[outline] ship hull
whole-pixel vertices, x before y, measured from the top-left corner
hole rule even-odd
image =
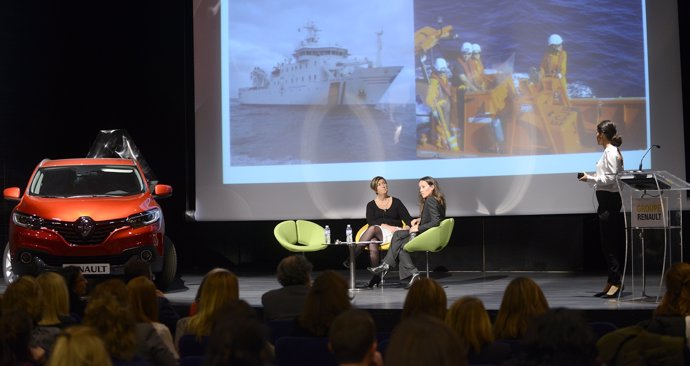
[[[373,105],[378,104],[383,96],[402,69],[399,65],[389,67],[357,68],[353,73],[346,77],[315,80],[313,82],[293,83],[279,81],[271,83],[267,88],[239,88],[239,100],[240,104],[257,105]]]

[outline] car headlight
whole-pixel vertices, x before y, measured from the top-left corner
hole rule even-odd
[[[159,208],[155,208],[150,210],[129,216],[126,221],[133,227],[141,227],[149,225],[159,221],[161,216],[161,212]]]
[[[15,225],[22,227],[27,228],[34,230],[37,230],[41,228],[44,220],[40,217],[35,215],[29,215],[18,212],[14,212],[12,215],[12,219]]]

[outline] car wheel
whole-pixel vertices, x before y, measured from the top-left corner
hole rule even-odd
[[[9,243],[7,243],[4,250],[2,265],[3,269],[3,274],[6,284],[9,284],[15,281],[18,277],[13,270],[13,267],[11,262],[10,251],[10,247]]]
[[[155,282],[157,286],[160,290],[166,290],[170,286],[174,279],[176,274],[177,266],[177,259],[176,250],[173,242],[166,235],[164,238],[164,246],[163,267],[161,272],[156,275]]]

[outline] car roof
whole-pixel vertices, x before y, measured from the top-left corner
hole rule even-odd
[[[61,159],[51,160],[47,159],[41,162],[40,166],[43,167],[71,166],[76,165],[128,165],[130,166],[135,165],[134,161],[130,159],[112,158],[75,158],[73,159]]]

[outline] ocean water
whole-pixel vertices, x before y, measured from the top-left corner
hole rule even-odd
[[[407,160],[416,159],[416,142],[415,109],[414,105],[388,105],[379,107],[353,106],[252,106],[239,104],[236,100],[231,100],[231,165],[238,166],[333,163]]]
[[[414,2],[415,29],[427,26],[452,25],[458,38],[441,41],[433,50],[433,55],[429,58],[442,57],[452,58],[457,55],[463,42],[477,43],[481,46],[483,62],[487,68],[504,62],[514,53],[514,73],[527,73],[532,66],[538,68],[547,45],[547,38],[554,33],[559,34],[564,40],[563,45],[568,54],[567,82],[590,90],[593,97],[645,97],[644,50],[642,1],[618,0],[542,0],[534,1],[494,0],[472,1],[442,0],[418,0]]]

